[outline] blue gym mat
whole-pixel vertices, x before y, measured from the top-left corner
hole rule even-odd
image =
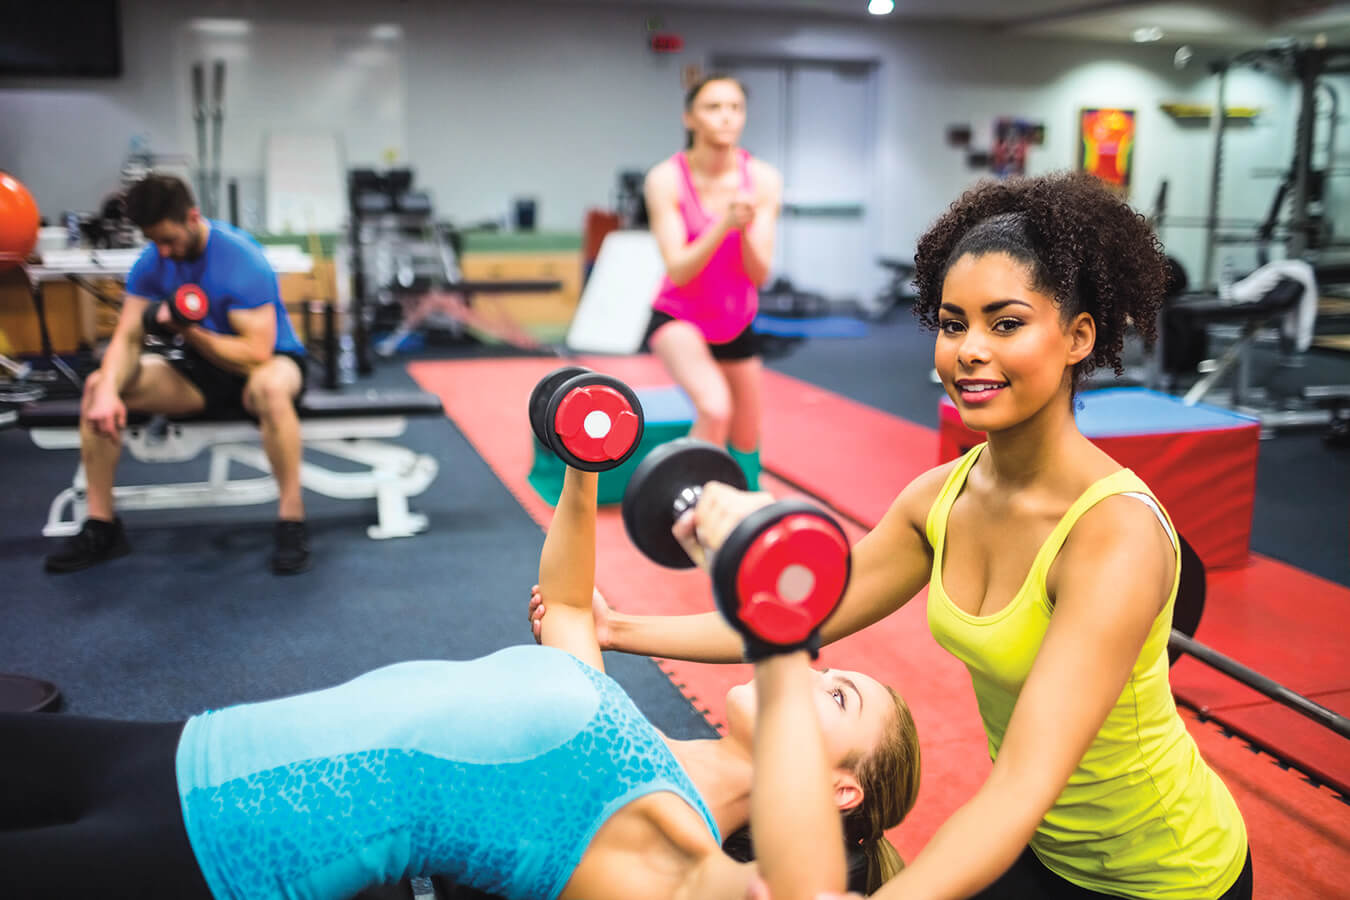
[[[867,324],[857,319],[841,316],[830,316],[815,318],[794,318],[780,317],[761,314],[756,317],[753,323],[754,332],[782,337],[862,338],[868,334]]]

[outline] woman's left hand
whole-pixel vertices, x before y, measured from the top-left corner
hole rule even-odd
[[[672,529],[672,533],[695,563],[706,569],[710,554],[716,552],[731,531],[749,514],[775,501],[769,493],[742,491],[720,482],[709,482],[704,487],[696,505],[677,520]]]

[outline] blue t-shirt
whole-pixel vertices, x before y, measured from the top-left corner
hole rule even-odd
[[[209,300],[209,312],[200,325],[218,334],[236,335],[227,318],[230,309],[252,309],[271,303],[276,313],[275,352],[304,355],[304,348],[295,333],[280,297],[277,279],[260,246],[250,235],[226,223],[208,219],[210,227],[206,248],[199,258],[189,261],[178,261],[161,256],[155,243],[148,244],[131,269],[126,280],[126,292],[154,301],[167,300],[184,284],[195,284],[204,291]]]
[[[562,891],[598,828],[621,808],[644,794],[672,791],[702,815],[715,840],[721,841],[712,815],[659,733],[611,678],[559,649],[531,646],[511,647],[472,661],[416,661],[387,666],[330,689],[208,713],[189,719],[180,739],[176,762],[179,793],[188,837],[205,879],[218,900],[339,900],[372,885],[419,875],[443,875],[453,882],[510,898],[554,898]]]

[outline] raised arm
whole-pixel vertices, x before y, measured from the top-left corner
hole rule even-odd
[[[231,309],[228,314],[229,323],[236,333],[232,335],[221,334],[200,326],[189,326],[183,329],[184,340],[219,368],[245,375],[274,357],[277,325],[275,307],[270,304],[244,309]]]
[[[754,836],[757,868],[776,899],[813,898],[818,892],[843,890],[847,876],[841,820],[831,792],[828,761],[818,716],[811,697],[813,674],[804,650],[790,654],[771,656],[757,664],[755,676],[757,719],[753,750],[754,776],[751,798],[751,831]]]
[[[596,555],[596,538],[597,474],[568,467],[565,472],[563,488],[547,532],[539,563],[539,587],[550,599],[551,613],[542,624],[540,639],[543,644],[566,650],[597,669],[604,670],[591,607]]]
[[[673,163],[666,161],[650,169],[644,184],[644,194],[648,211],[650,231],[656,239],[666,267],[668,277],[676,285],[687,284],[704,268],[719,244],[732,226],[732,211],[714,222],[692,243],[688,243],[688,234],[679,207],[679,172]]]
[[[768,280],[773,257],[777,223],[781,205],[782,183],[779,173],[767,164],[755,159],[752,163],[755,178],[754,219],[742,230],[742,254],[747,275],[754,284],[761,285]]]
[[[990,776],[973,797],[944,823],[913,861],[874,896],[887,899],[967,897],[993,882],[1015,861],[1063,789],[1124,688],[1150,630],[1165,603],[1172,584],[1174,565],[1173,549],[1152,512],[1133,499],[1112,496],[1079,519],[1050,576],[1054,612],[1039,653],[1020,694]]]

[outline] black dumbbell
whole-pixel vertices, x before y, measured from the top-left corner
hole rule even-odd
[[[171,300],[149,304],[143,314],[143,329],[148,334],[154,334],[163,337],[172,335],[181,329],[204,320],[209,311],[209,300],[206,294],[198,285],[188,283],[180,286]],[[158,316],[160,306],[167,303],[173,328],[160,322]]]
[[[615,468],[627,460],[639,446],[644,428],[644,419],[640,403],[635,393],[620,380],[582,367],[569,366],[556,370],[543,378],[532,391],[529,401],[529,417],[532,430],[540,442],[568,465],[581,470],[596,472]]]
[[[833,613],[844,593],[852,568],[847,536],[835,520],[819,508],[805,502],[788,500],[764,506],[736,525],[713,556],[711,576],[718,609],[746,640],[747,659],[803,647],[815,654],[819,647],[819,626]],[[706,442],[686,437],[663,445],[650,452],[629,479],[622,505],[624,524],[633,543],[651,560],[667,567],[686,568],[695,565],[670,532],[675,521],[698,502],[704,483],[717,480],[744,491],[746,484],[744,474],[726,450]]]

